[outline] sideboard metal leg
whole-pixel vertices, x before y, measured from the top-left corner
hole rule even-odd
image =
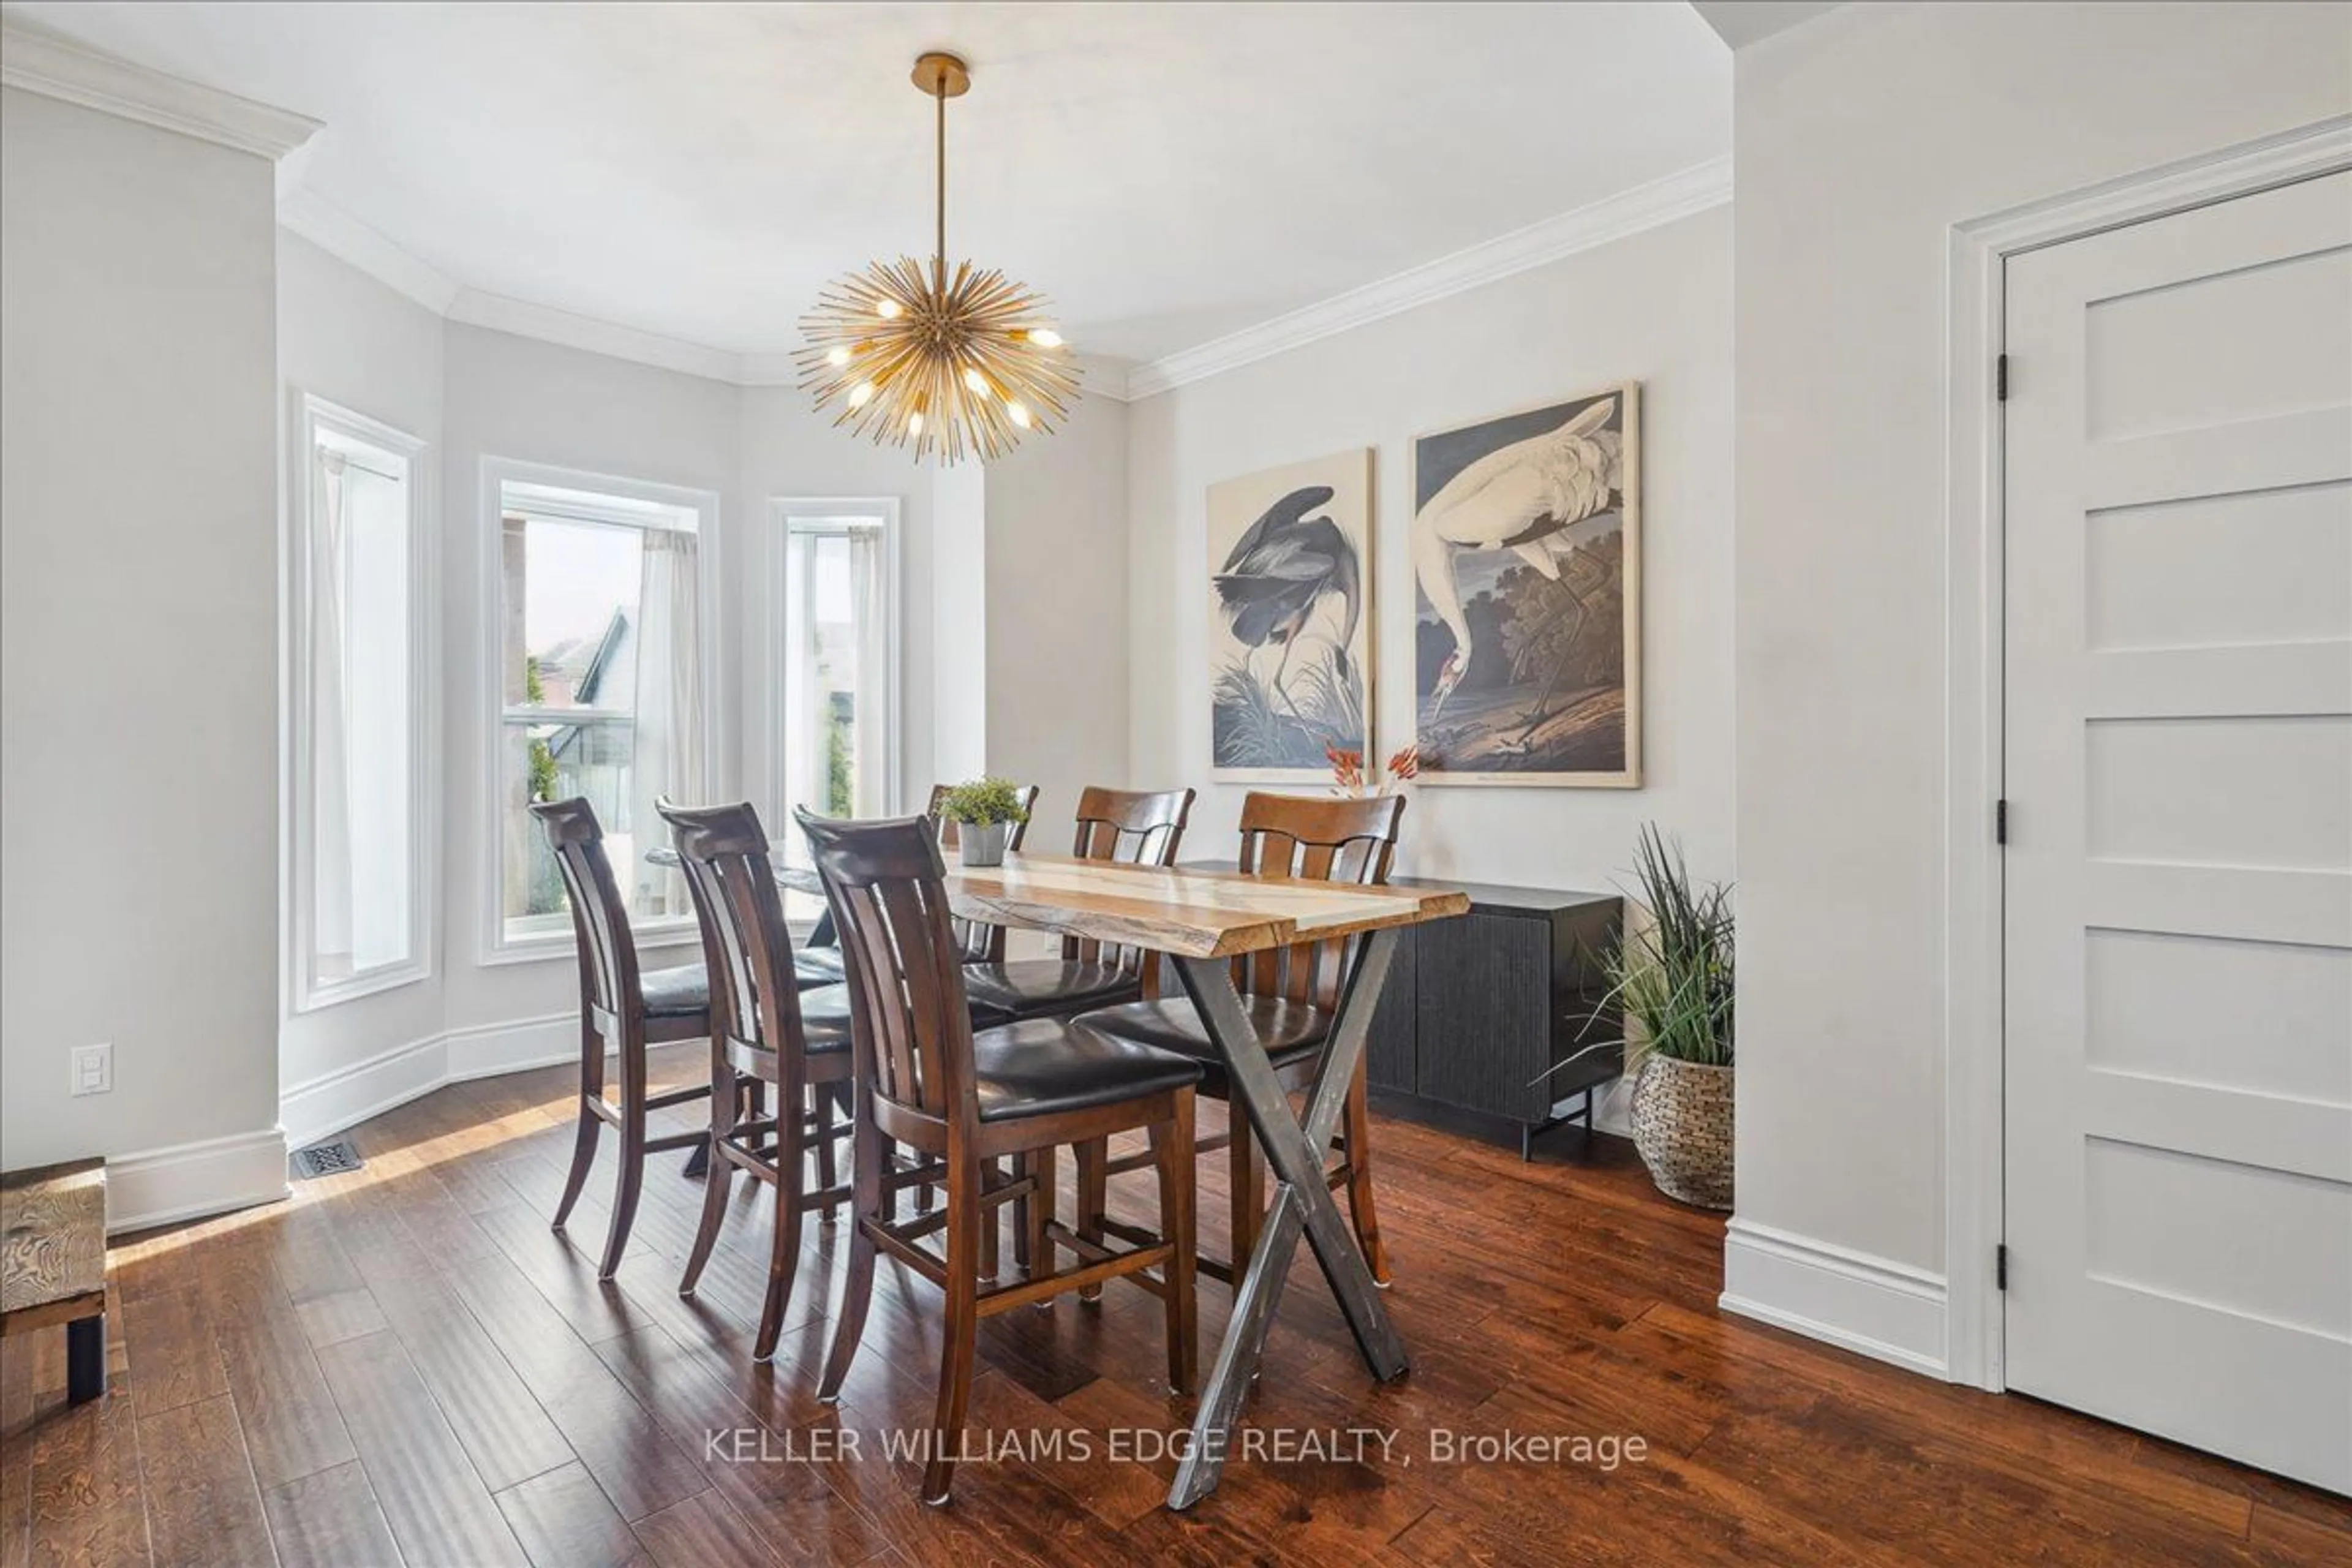
[[[106,1387],[106,1342],[104,1316],[100,1314],[70,1321],[67,1326],[68,1403],[76,1405],[99,1398]]]

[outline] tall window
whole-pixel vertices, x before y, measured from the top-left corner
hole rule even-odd
[[[423,445],[408,436],[316,399],[304,400],[301,421],[296,672],[293,910],[295,1006],[304,1011],[418,978],[428,973],[429,857],[425,758],[429,640],[420,628],[425,538],[415,465]]]
[[[568,900],[542,829],[528,810],[530,803],[585,796],[606,832],[606,852],[638,931],[690,927],[692,910],[680,876],[647,863],[645,853],[667,839],[654,803],[663,795],[699,803],[709,795],[709,713],[704,683],[707,570],[703,549],[716,510],[712,497],[635,486],[590,489],[551,482],[535,478],[498,477],[499,714],[497,753],[500,860],[496,946],[503,950],[562,949],[571,936]]]
[[[897,503],[885,501],[779,502],[784,548],[777,584],[782,641],[776,673],[782,713],[773,739],[772,773],[782,784],[777,832],[790,863],[808,864],[803,836],[789,827],[797,806],[827,816],[877,816],[896,809],[898,795]],[[803,895],[789,895],[786,913],[795,920],[814,921],[822,901]]]

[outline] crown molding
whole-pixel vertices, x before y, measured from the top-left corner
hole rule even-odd
[[[1131,382],[1136,366],[1126,361],[1080,354],[1074,357],[1081,375],[1081,395],[1102,396],[1123,404],[1132,401],[1135,395]]]
[[[1125,403],[1153,395],[1701,212],[1731,199],[1730,159],[1704,163],[1147,364],[1078,355],[1084,394]],[[279,223],[347,263],[450,320],[741,386],[797,385],[800,374],[788,351],[733,353],[464,286],[332,203],[299,184],[279,200]]]
[[[309,187],[298,185],[280,197],[277,213],[280,226],[446,320],[749,388],[797,385],[801,376],[790,353],[782,351],[737,353],[465,286]],[[1079,356],[1085,393],[1125,402],[1129,367],[1124,362]]]
[[[1732,199],[1732,164],[1727,155],[1398,273],[1235,332],[1138,367],[1129,375],[1129,396],[1146,398],[1688,216]]]
[[[741,384],[752,387],[791,386],[799,381],[799,372],[789,351],[768,351],[745,353],[738,357],[738,379]]]
[[[279,225],[438,315],[446,315],[462,289],[457,281],[364,222],[305,185],[280,195],[276,212]]]
[[[460,287],[445,313],[449,320],[715,381],[743,384],[743,355],[467,287]]]
[[[1730,159],[1699,165],[1143,365],[1080,355],[1086,394],[1123,402],[1147,397],[1689,216],[1731,198]],[[280,226],[446,319],[738,385],[796,384],[798,374],[788,352],[732,353],[467,287],[304,184],[292,166],[281,170]],[[0,83],[278,161],[302,148],[321,126],[316,120],[122,60],[13,19],[0,20]]]
[[[276,161],[304,144],[320,127],[320,121],[210,88],[80,46],[9,18],[0,21],[0,83]]]

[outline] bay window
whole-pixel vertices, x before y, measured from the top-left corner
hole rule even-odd
[[[663,795],[695,804],[710,798],[710,737],[706,674],[716,498],[697,492],[494,464],[489,483],[495,524],[496,728],[492,742],[498,862],[491,957],[570,951],[572,922],[562,881],[530,803],[585,796],[602,822],[613,870],[639,934],[688,933],[694,919],[681,877],[647,862],[645,853],[667,839],[653,803]]]
[[[898,551],[897,502],[885,500],[778,501],[781,555],[774,583],[779,640],[772,665],[780,711],[772,737],[771,775],[781,785],[770,830],[783,845],[788,864],[808,865],[804,837],[793,825],[795,807],[835,818],[889,816],[899,803],[899,738],[898,648]],[[788,919],[814,922],[823,900],[792,892],[786,898]]]
[[[401,432],[314,397],[302,400],[294,458],[292,727],[291,960],[294,1009],[302,1012],[421,978],[430,971],[429,716],[433,710],[420,442]]]

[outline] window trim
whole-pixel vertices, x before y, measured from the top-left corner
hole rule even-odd
[[[723,600],[719,492],[486,455],[481,463],[478,549],[482,576],[476,744],[481,748],[479,818],[485,832],[478,860],[480,879],[477,963],[488,967],[570,959],[576,953],[576,939],[569,922],[560,931],[509,939],[502,910],[500,742],[507,721],[501,669],[504,621],[501,524],[509,485],[599,495],[693,514],[692,526],[681,528],[627,508],[601,509],[573,497],[534,501],[530,510],[574,521],[644,529],[667,527],[697,535],[698,655],[703,673],[703,794],[709,796],[722,773],[720,716],[727,711],[725,670],[721,663]],[[700,941],[695,919],[688,915],[632,924],[640,949],[656,950]]]
[[[845,514],[879,514],[883,526],[886,621],[885,693],[891,715],[889,752],[885,761],[883,794],[892,811],[902,809],[904,762],[908,730],[903,698],[905,568],[900,500],[895,497],[771,497],[768,504],[773,529],[768,586],[772,613],[767,655],[766,768],[770,833],[784,833],[789,824],[786,797],[787,763],[782,695],[790,657],[792,617],[789,585],[791,536],[793,523],[829,521]]]
[[[293,393],[295,435],[286,541],[288,626],[287,806],[285,994],[289,1016],[307,1014],[431,979],[437,969],[439,814],[436,769],[440,709],[437,595],[433,591],[436,560],[433,522],[437,497],[426,440],[311,394]],[[397,455],[405,465],[408,572],[410,893],[411,958],[337,982],[315,983],[315,792],[310,643],[316,618],[309,592],[317,499],[315,451],[321,433],[330,433]]]

